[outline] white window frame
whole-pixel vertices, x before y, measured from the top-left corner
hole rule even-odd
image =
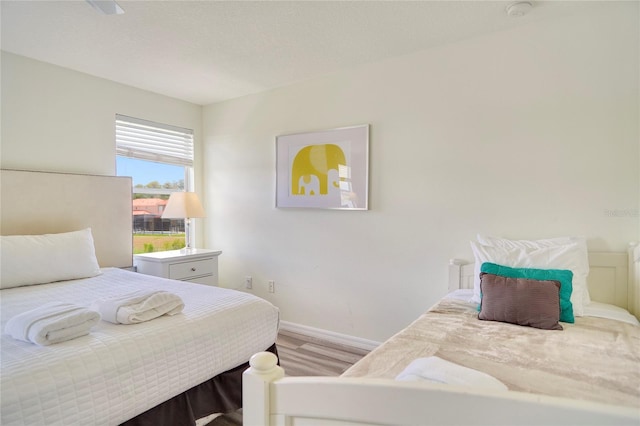
[[[193,170],[194,156],[193,130],[189,129],[150,121],[120,114],[116,114],[115,120],[116,142],[116,155],[141,160],[180,166],[184,167],[185,172],[184,181],[184,191],[193,191],[194,174]],[[140,188],[132,187],[132,194],[163,195],[169,195],[173,192],[179,192],[179,189],[152,188]],[[184,236],[188,240],[194,241],[194,235]],[[191,226],[189,230],[190,234],[194,234],[194,230]]]

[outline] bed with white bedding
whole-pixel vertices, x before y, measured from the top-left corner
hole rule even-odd
[[[572,286],[584,286],[572,294],[576,313],[570,322],[560,321],[563,313],[559,288],[566,284],[551,279],[527,280],[524,294],[530,295],[531,286],[556,286],[553,302],[545,301],[542,312],[555,305],[554,321],[563,328],[523,325],[532,318],[479,320],[480,314],[494,303],[492,281],[500,279],[498,274],[478,275],[489,266],[452,261],[450,267],[450,294],[409,325],[358,362],[338,378],[286,377],[271,354],[255,354],[244,376],[244,414],[249,424],[344,425],[348,424],[501,425],[593,424],[640,425],[640,325],[630,311],[640,313],[640,246],[632,247],[628,253],[588,253],[583,239],[577,255],[572,241],[568,252],[563,240],[559,249],[512,252],[513,246],[496,258],[476,258],[476,263],[498,261],[515,269],[572,272]],[[537,305],[537,300],[510,298],[508,308],[523,303],[519,309]],[[483,304],[479,307],[474,298],[479,294],[475,277],[480,278]],[[490,248],[484,254],[497,255]]]
[[[132,264],[131,178],[9,170],[0,170],[2,200],[0,264],[0,310],[2,333],[0,344],[0,380],[1,392],[0,425],[150,425],[193,426],[197,420],[213,413],[234,411],[242,405],[241,376],[251,354],[266,349],[276,353],[275,343],[278,327],[278,309],[271,304],[252,295],[227,289],[154,277],[127,271]],[[69,339],[65,332],[63,341],[45,345],[19,340],[44,323],[19,321],[28,312],[58,301],[92,313],[94,302],[142,291],[162,291],[183,302],[175,315],[164,315],[136,324],[114,324],[103,319],[91,323],[85,334]]]
[[[128,420],[186,390],[245,362],[254,353],[270,347],[276,341],[278,312],[273,305],[252,295],[231,290],[158,278],[113,268],[104,268],[101,275],[89,278],[55,283],[3,289],[1,295],[2,329],[11,317],[51,301],[58,301],[86,306],[99,299],[130,293],[134,289],[162,289],[178,295],[184,302],[184,310],[178,315],[160,317],[140,324],[124,325],[102,321],[85,336],[48,346],[41,346],[13,339],[7,333],[1,336],[2,425],[76,424],[115,425]]]

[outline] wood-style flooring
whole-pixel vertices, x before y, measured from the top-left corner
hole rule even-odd
[[[352,365],[367,354],[367,350],[341,345],[292,332],[280,331],[276,341],[281,367],[283,367],[287,376],[337,376],[341,374]],[[198,422],[198,425],[215,426],[242,426],[242,409],[233,413],[211,416]]]
[[[341,374],[352,365],[366,355],[370,351],[338,344],[287,331],[280,331],[276,343],[280,360],[280,365],[284,368],[286,376],[337,376]]]

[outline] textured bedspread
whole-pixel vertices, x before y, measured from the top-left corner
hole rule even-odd
[[[86,336],[44,347],[16,340],[3,333],[1,341],[1,425],[116,425],[220,373],[246,362],[253,353],[267,349],[275,342],[278,328],[278,310],[269,302],[249,294],[221,288],[170,280],[109,268],[101,275],[93,278],[1,290],[2,330],[11,317],[50,301],[58,301],[86,306],[100,298],[126,294],[136,290],[162,289],[177,294],[185,303],[184,311],[178,315],[161,317],[144,323],[129,325],[118,325],[102,321]]]
[[[640,407],[640,327],[613,320],[590,317],[577,317],[575,324],[562,323],[564,331],[550,331],[496,322],[478,320],[475,305],[457,300],[444,299],[409,326],[376,349],[344,373],[343,377],[370,377],[395,378],[413,359],[435,355],[446,360],[487,373],[504,383],[512,390],[636,407]]]

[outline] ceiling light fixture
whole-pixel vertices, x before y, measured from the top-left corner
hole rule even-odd
[[[505,10],[507,15],[513,17],[521,17],[527,14],[531,10],[533,6],[531,2],[527,1],[521,1],[512,3],[507,6]]]
[[[124,14],[124,10],[113,0],[84,0],[88,3],[96,10],[103,14],[108,15]]]

